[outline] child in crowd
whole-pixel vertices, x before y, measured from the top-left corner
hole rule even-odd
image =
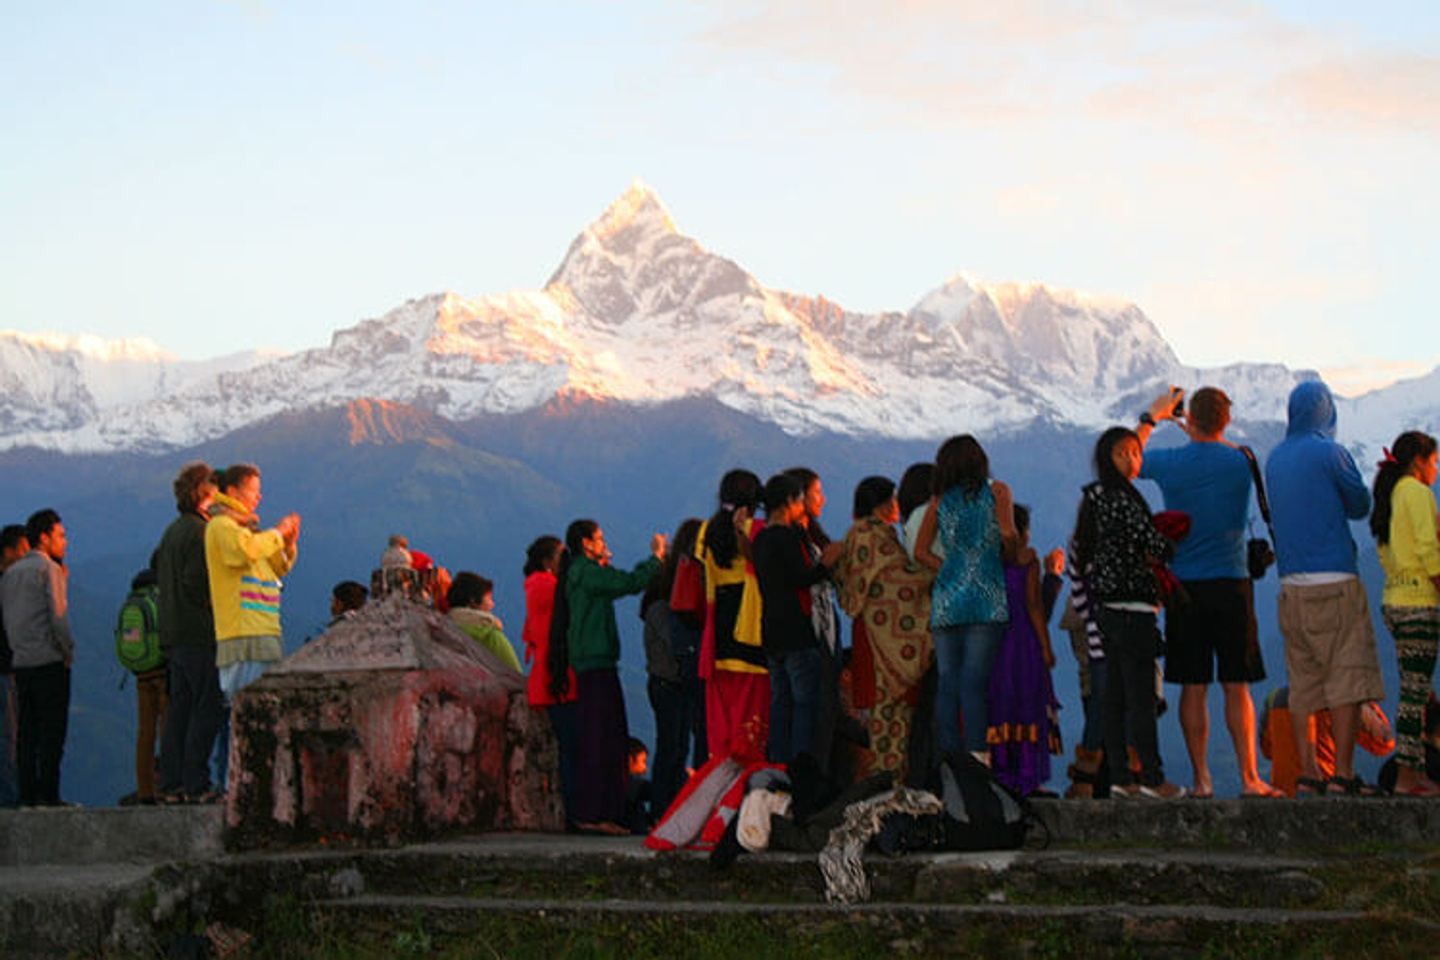
[[[1037,795],[1050,775],[1050,755],[1061,753],[1057,703],[1049,674],[1055,663],[1041,592],[1039,558],[1029,542],[1030,512],[1023,504],[1013,508],[1018,544],[1015,559],[1004,564],[1005,585],[1011,617],[989,678],[989,740],[992,768],[997,780],[1023,795]]]
[[[1260,747],[1262,755],[1271,761],[1270,783],[1288,796],[1295,797],[1301,772],[1298,746],[1295,739],[1294,725],[1289,707],[1289,686],[1282,686],[1271,691],[1264,702],[1260,723]],[[1383,756],[1395,748],[1395,740],[1389,720],[1376,701],[1367,701],[1361,705],[1356,744],[1374,756]],[[1322,777],[1328,780],[1336,775],[1336,748],[1330,710],[1321,710],[1311,713],[1308,726],[1309,738],[1314,746],[1316,765]]]
[[[500,664],[519,673],[520,664],[512,646],[503,631],[503,624],[494,611],[493,582],[473,572],[462,571],[456,575],[447,595],[450,618],[485,650],[492,654]]]

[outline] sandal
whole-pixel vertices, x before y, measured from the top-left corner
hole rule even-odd
[[[1347,778],[1336,776],[1330,780],[1325,792],[1325,796],[1336,797],[1345,797],[1372,798],[1381,796],[1381,792],[1375,787],[1366,783],[1358,776]],[[1431,792],[1414,794],[1418,796],[1435,796],[1440,795],[1440,788],[1431,783]],[[1425,789],[1423,784],[1416,789]]]
[[[1423,798],[1427,799],[1440,797],[1440,785],[1428,780],[1423,780],[1410,787],[1402,789],[1398,787],[1393,794],[1398,797]]]
[[[1328,792],[1329,780],[1306,777],[1302,776],[1296,779],[1296,799],[1307,799],[1325,796]]]

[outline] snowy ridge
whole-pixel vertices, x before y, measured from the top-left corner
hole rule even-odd
[[[469,299],[450,292],[423,297],[334,334],[329,346],[277,358],[248,354],[198,364],[177,362],[149,341],[65,340],[0,332],[0,448],[31,445],[68,451],[157,450],[191,445],[286,411],[325,407],[367,397],[408,404],[454,419],[532,409],[565,394],[648,404],[702,394],[800,435],[825,430],[849,434],[917,438],[961,431],[1010,431],[1037,421],[1093,426],[1131,416],[1160,385],[1216,383],[1232,394],[1242,420],[1284,420],[1285,397],[1296,382],[1315,375],[1277,365],[1241,364],[1206,371],[1182,365],[1154,324],[1132,303],[1035,284],[986,283],[958,273],[905,312],[855,313],[827,300],[764,287],[736,264],[681,233],[655,191],[637,181],[573,241],[545,288]],[[1390,401],[1363,400],[1382,420]],[[1427,394],[1423,388],[1394,401],[1404,407]]]

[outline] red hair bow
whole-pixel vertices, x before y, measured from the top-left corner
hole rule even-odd
[[[1377,462],[1377,467],[1382,468],[1387,466],[1398,465],[1398,461],[1393,455],[1388,447],[1382,448],[1383,455],[1383,459]]]

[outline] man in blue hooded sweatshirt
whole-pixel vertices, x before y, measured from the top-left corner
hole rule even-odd
[[[1354,774],[1353,753],[1361,703],[1385,697],[1365,588],[1358,577],[1357,550],[1348,522],[1367,517],[1372,499],[1349,452],[1335,441],[1336,407],[1329,389],[1318,380],[1299,383],[1289,396],[1287,436],[1267,458],[1266,478],[1271,500],[1280,588],[1279,614],[1290,684],[1290,702],[1301,767],[1297,794],[1340,793],[1355,795],[1371,792]],[[1335,775],[1327,785],[1320,777],[1308,728],[1311,713],[1329,708],[1335,742]]]

